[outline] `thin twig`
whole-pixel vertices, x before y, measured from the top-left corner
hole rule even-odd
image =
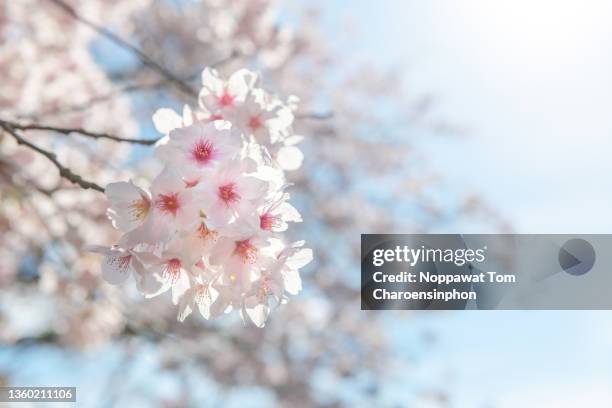
[[[18,144],[29,148],[46,157],[58,169],[60,176],[85,189],[92,189],[104,193],[104,188],[97,184],[83,179],[82,177],[76,174],[66,167],[61,164],[57,159],[56,155],[53,153],[43,149],[38,146],[31,143],[19,135],[15,129],[5,122],[0,122],[0,127],[15,138]]]
[[[47,188],[39,186],[35,181],[29,178],[22,176],[17,173],[17,168],[12,163],[0,160],[0,176],[8,183],[13,185],[17,187],[22,187],[26,184],[33,186],[33,189],[46,196],[50,197],[56,192],[60,190],[59,184],[55,187],[51,188]],[[7,172],[2,168],[7,167]],[[24,191],[23,187],[20,191]]]
[[[0,119],[0,125],[5,125],[13,129],[16,129],[24,131],[31,130],[50,131],[62,134],[68,135],[72,133],[77,133],[88,138],[99,139],[106,139],[118,142],[123,142],[144,145],[154,145],[160,138],[152,139],[138,139],[124,138],[106,133],[89,131],[81,128],[68,128],[34,124],[20,124]]]
[[[29,115],[23,117],[25,118],[37,118],[52,115],[58,115],[83,111],[88,109],[95,104],[105,102],[116,96],[127,93],[160,89],[167,85],[170,81],[166,78],[161,79],[153,82],[149,82],[123,85],[112,91],[105,94],[92,97],[87,102],[63,107],[58,107],[52,110],[45,111],[40,115]],[[209,65],[210,67],[217,68],[227,63],[241,55],[239,51],[234,50],[227,56]],[[184,81],[191,82],[195,80],[201,73],[200,69],[187,77],[183,78]]]
[[[327,112],[317,113],[316,112],[308,113],[309,112],[302,113],[298,113],[295,115],[296,119],[302,119],[321,120],[325,120],[333,118],[334,114],[331,110]]]
[[[144,65],[156,71],[163,76],[167,78],[169,82],[176,84],[182,91],[192,96],[197,96],[197,91],[184,81],[166,68],[153,60],[138,48],[124,40],[109,30],[79,15],[74,8],[66,3],[62,0],[50,0],[78,21],[94,30],[117,45],[128,50],[137,56]]]
[[[154,82],[125,85],[105,94],[95,96],[83,103],[76,104],[65,106],[57,106],[54,108],[44,111],[39,114],[29,114],[20,116],[20,118],[32,120],[35,120],[51,116],[82,112],[87,110],[96,104],[106,102],[119,95],[129,93],[141,91],[152,90],[161,88],[169,83],[168,79],[165,78]],[[140,143],[144,145],[148,143]]]

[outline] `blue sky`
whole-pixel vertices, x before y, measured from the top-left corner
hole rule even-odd
[[[612,15],[612,4],[603,2],[506,1],[492,2],[481,0],[422,2],[413,0],[373,2],[359,0],[348,2],[315,2],[321,5],[332,45],[348,56],[347,64],[354,60],[370,61],[381,66],[398,66],[403,67],[406,88],[415,93],[433,93],[438,102],[433,114],[466,129],[466,136],[454,140],[432,136],[420,141],[436,168],[459,193],[477,192],[504,214],[520,232],[608,232],[612,226],[612,218],[604,216],[612,197],[612,186],[605,176],[612,171],[612,163],[608,156],[612,126],[608,111],[612,106],[612,53],[612,27],[608,23]]]
[[[612,149],[610,110],[612,106],[612,25],[612,4],[601,1],[499,1],[475,0],[426,2],[418,1],[318,1],[332,45],[350,61],[370,61],[382,67],[401,66],[407,87],[414,92],[434,93],[438,102],[433,114],[467,130],[465,137],[451,138],[425,135],[419,143],[454,194],[478,193],[507,218],[518,233],[609,233],[612,227],[609,209],[612,198],[610,147]],[[556,406],[611,406],[612,348],[611,312],[475,312],[419,313],[407,319],[390,319],[389,331],[395,335],[398,355],[411,355],[406,338],[417,329],[431,329],[440,337],[437,345],[428,351],[409,379],[397,380],[397,394],[401,394],[407,383],[440,385],[449,389],[455,407],[477,407]]]

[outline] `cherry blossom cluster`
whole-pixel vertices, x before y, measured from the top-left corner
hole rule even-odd
[[[237,309],[244,320],[250,319],[257,327],[263,327],[271,310],[302,290],[299,269],[311,261],[312,251],[303,247],[304,241],[287,243],[282,235],[290,222],[302,222],[300,214],[288,201],[284,171],[299,168],[303,156],[296,146],[301,138],[293,134],[292,127],[295,100],[284,102],[259,87],[257,75],[247,70],[236,71],[228,80],[221,79],[215,70],[207,69],[202,73],[203,87],[200,93],[198,109],[185,108],[182,117],[168,109],[161,109],[154,116],[154,123],[165,135],[156,146],[156,157],[164,164],[163,169],[146,190],[130,181],[110,183],[105,190],[110,204],[108,215],[114,227],[123,233],[117,245],[110,247],[95,246],[90,250],[104,254],[102,269],[104,278],[111,284],[120,284],[133,274],[138,289],[147,299],[171,290],[173,304],[178,305],[178,320],[183,321],[196,307],[206,320]]]

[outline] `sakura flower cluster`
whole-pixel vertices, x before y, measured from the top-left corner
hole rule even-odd
[[[295,145],[301,139],[292,132],[294,101],[286,103],[259,88],[257,75],[247,70],[236,71],[226,82],[214,70],[206,69],[202,76],[203,82],[198,109],[185,108],[182,118],[168,109],[162,109],[153,116],[156,127],[165,134],[156,147],[156,155],[165,167],[146,190],[130,181],[110,183],[105,190],[110,203],[108,215],[114,227],[123,233],[118,243],[111,247],[93,247],[92,251],[104,254],[103,275],[110,284],[120,284],[133,274],[138,290],[147,298],[171,291],[173,304],[178,305],[178,319],[182,321],[196,309],[207,319],[236,310],[243,318],[262,328],[272,309],[302,289],[299,270],[313,259],[311,250],[303,247],[304,241],[286,243],[283,234],[291,223],[302,221],[300,214],[290,203],[284,171],[300,167],[302,155]]]

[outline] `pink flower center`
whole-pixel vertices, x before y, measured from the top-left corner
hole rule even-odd
[[[177,212],[180,208],[180,202],[178,197],[178,193],[172,193],[166,195],[160,194],[157,200],[157,208],[161,210],[162,212],[171,214],[175,217]]]
[[[250,118],[249,123],[249,127],[254,131],[262,127],[263,126],[263,122],[260,116],[258,115]]]
[[[228,206],[233,203],[238,203],[241,199],[240,195],[236,192],[236,184],[231,182],[226,184],[219,187],[218,191],[218,195],[221,200]]]
[[[149,198],[142,193],[141,193],[141,198],[132,202],[129,206],[128,210],[135,220],[141,220],[145,218],[148,213],[150,209],[151,204]]]
[[[244,263],[254,263],[257,259],[258,249],[250,242],[249,238],[248,240],[236,241],[235,245],[235,253],[241,258]]]
[[[276,227],[276,228],[280,226],[280,218],[277,216],[270,213],[265,213],[260,216],[260,227],[262,230],[271,231]]]
[[[180,275],[182,265],[180,260],[177,258],[173,258],[167,261],[166,266],[163,271],[163,276],[167,279],[174,283],[177,281]]]
[[[211,142],[207,140],[199,140],[194,146],[192,150],[192,158],[201,166],[206,164],[213,159],[214,154],[215,150]]]
[[[210,229],[208,227],[204,222],[201,222],[200,226],[199,226],[197,231],[198,237],[204,240],[212,239],[216,239],[217,235],[217,232]]]
[[[232,105],[233,105],[235,97],[230,94],[229,93],[227,89],[225,89],[223,93],[218,99],[220,105],[224,107],[228,107]]]

